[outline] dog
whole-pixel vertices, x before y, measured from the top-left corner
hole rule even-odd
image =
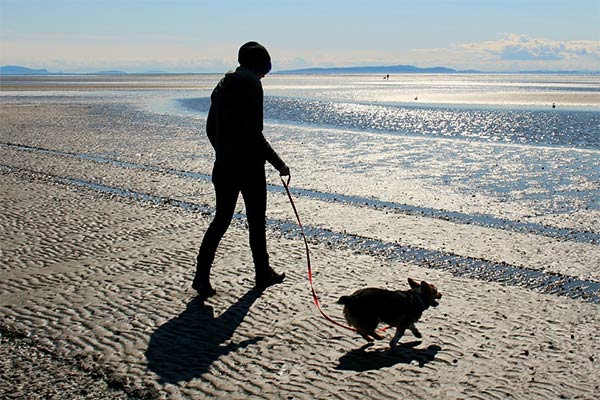
[[[436,307],[440,304],[437,302],[442,296],[435,286],[424,281],[420,283],[408,277],[411,290],[399,290],[395,291],[378,288],[367,288],[361,289],[348,296],[341,296],[337,303],[344,305],[344,316],[349,325],[353,326],[361,336],[369,342],[384,339],[375,331],[380,321],[396,328],[396,333],[389,345],[393,349],[408,328],[416,338],[422,338],[421,334],[414,325],[419,319],[424,311],[431,306]]]

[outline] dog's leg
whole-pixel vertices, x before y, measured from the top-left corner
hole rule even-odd
[[[370,333],[370,337],[371,336],[376,339],[379,340],[384,339],[382,338],[384,337],[379,334],[374,330]]]
[[[412,332],[415,337],[420,338],[422,337],[421,333],[418,330],[414,324],[415,323],[412,323],[408,325],[408,329]]]
[[[362,331],[357,331],[363,338],[369,342],[373,342],[375,340],[368,335],[370,334]]]
[[[403,335],[405,330],[405,328],[397,327],[395,335],[391,341],[390,343],[390,347],[393,348],[394,348],[400,339]]]

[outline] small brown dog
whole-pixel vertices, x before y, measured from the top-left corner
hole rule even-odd
[[[375,330],[380,322],[384,323],[397,328],[396,333],[390,343],[391,349],[395,346],[407,328],[418,338],[423,337],[414,324],[419,320],[423,311],[431,306],[436,307],[442,295],[435,286],[424,281],[419,283],[412,279],[407,278],[411,289],[404,291],[394,291],[377,288],[367,288],[361,289],[348,296],[343,296],[338,300],[338,304],[344,304],[344,315],[348,323],[357,329],[358,333],[370,343],[375,339],[384,339]]]

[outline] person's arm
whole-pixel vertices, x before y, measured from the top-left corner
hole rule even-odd
[[[206,125],[206,133],[213,148],[215,148],[216,142],[216,121],[215,100],[215,96],[211,96],[211,104],[208,115]]]
[[[253,122],[254,128],[254,133],[258,142],[258,147],[259,151],[262,151],[265,158],[273,167],[279,171],[280,175],[284,176],[290,174],[289,168],[272,147],[264,136],[263,131],[263,93],[262,86],[259,81],[258,84],[255,88],[255,92],[252,97],[253,99],[251,107],[252,107],[252,111],[251,115],[256,116]]]

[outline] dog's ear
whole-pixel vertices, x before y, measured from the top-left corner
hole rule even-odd
[[[412,289],[416,289],[420,287],[419,283],[412,279],[413,278],[408,278],[408,282],[410,286]]]

